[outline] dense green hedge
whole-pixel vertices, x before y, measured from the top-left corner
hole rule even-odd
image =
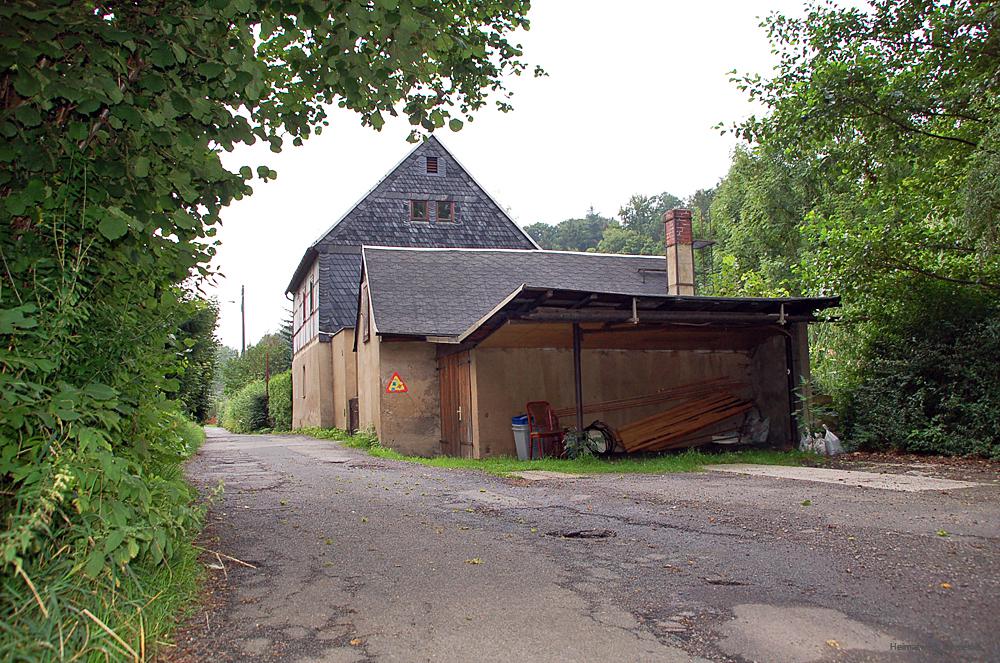
[[[268,408],[271,426],[274,430],[286,431],[291,429],[292,409],[292,386],[291,371],[289,370],[270,377]]]
[[[973,454],[1000,459],[1000,382],[997,378],[997,363],[1000,356],[1000,303],[985,305],[979,299],[948,292],[938,297],[924,297],[923,309],[875,341],[864,364],[858,368],[859,380],[847,407],[848,436],[864,448],[965,455]]]
[[[235,433],[248,433],[261,430],[268,427],[267,399],[263,380],[258,380],[249,383],[235,393],[224,405],[222,425],[228,430]]]

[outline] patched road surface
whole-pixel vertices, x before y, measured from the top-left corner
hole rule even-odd
[[[910,492],[753,474],[711,472],[671,475],[503,478],[378,459],[334,443],[297,436],[241,436],[210,428],[208,441],[189,466],[189,475],[207,497],[221,482],[225,488],[210,509],[202,546],[220,553],[203,555],[211,577],[204,606],[178,633],[175,647],[163,647],[167,661],[843,661],[1000,661],[1000,484],[988,482],[970,487]]]

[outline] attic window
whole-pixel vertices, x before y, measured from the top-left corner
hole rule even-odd
[[[438,201],[436,204],[436,221],[440,223],[452,223],[455,219],[455,203],[448,201]]]
[[[438,157],[434,156],[428,156],[425,163],[426,169],[426,174],[438,174],[439,170]]]
[[[424,200],[411,200],[409,203],[410,220],[417,222],[429,222],[429,210],[428,201]]]

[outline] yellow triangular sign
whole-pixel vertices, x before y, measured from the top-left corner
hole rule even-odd
[[[386,388],[386,393],[404,393],[408,391],[408,389],[398,372],[394,372]]]

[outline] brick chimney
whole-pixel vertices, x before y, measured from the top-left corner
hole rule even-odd
[[[668,295],[695,295],[694,276],[694,265],[692,240],[692,213],[690,209],[678,208],[665,212],[663,216],[665,227],[665,243],[667,267],[667,275]]]

